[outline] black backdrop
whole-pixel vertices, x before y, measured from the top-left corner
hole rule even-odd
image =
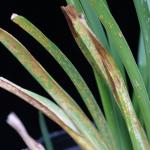
[[[73,39],[68,28],[66,21],[60,9],[60,5],[66,5],[65,0],[46,0],[40,1],[29,0],[31,1],[25,0],[20,1],[18,0],[1,0],[0,7],[0,27],[5,29],[12,34],[21,41],[40,62],[47,70],[76,100],[83,108],[86,112],[86,109],[81,101],[80,97],[71,83],[71,82],[62,70],[48,53],[34,40],[27,34],[23,31],[16,25],[10,21],[10,17],[12,13],[16,13],[24,16],[34,23],[38,27],[55,43],[59,46],[62,50],[70,59],[79,70],[82,76],[84,77],[97,99],[99,98],[97,90],[95,86],[95,80],[92,78],[93,76],[91,69],[86,61],[80,52]],[[32,107],[13,95],[1,89],[0,90],[0,149],[8,150],[9,149],[14,150],[23,148],[24,144],[18,136],[5,122],[7,114],[12,111],[16,112],[23,121],[31,135],[35,138],[39,138],[41,134],[39,129],[38,122],[38,117],[37,110]],[[139,28],[132,1],[130,0],[122,1],[112,0],[108,1],[112,12],[123,32],[129,44],[133,51],[136,57],[136,52],[139,30]],[[26,88],[41,94],[48,97],[48,95],[44,91],[37,83],[24,69],[8,51],[0,44],[0,75]],[[50,132],[55,131],[60,129],[56,124],[51,121],[48,121]]]

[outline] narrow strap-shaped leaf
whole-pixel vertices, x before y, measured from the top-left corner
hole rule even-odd
[[[147,83],[148,79],[148,73],[147,66],[148,68],[146,61],[146,57],[144,44],[142,32],[141,31],[139,38],[138,53],[138,57],[137,62],[138,60],[138,66],[144,82],[146,87],[147,89],[148,87],[148,81]],[[143,117],[139,107],[135,92],[133,92],[133,97],[132,99],[134,108],[138,117],[139,117],[141,124],[145,125],[144,124]]]
[[[147,2],[149,10],[150,10],[150,1],[148,0],[147,1]]]
[[[111,123],[108,125],[112,125],[111,128],[113,130],[115,130],[115,131],[112,132],[116,134],[118,132],[123,134],[120,134],[116,135],[118,136],[112,135],[116,137],[116,143],[122,147],[122,149],[127,148],[128,146],[129,150],[131,148],[131,144],[128,136],[129,136],[127,132],[127,130],[123,130],[125,131],[123,133],[121,128],[115,128],[118,127],[124,127],[123,121],[121,121],[121,119],[119,115],[120,114],[115,113],[115,112],[117,108],[115,108],[115,104],[114,104],[109,101],[111,101],[111,97],[109,97],[109,93],[105,94],[103,93],[106,93],[106,89],[108,93],[108,91],[102,82],[104,82],[103,79],[98,80],[98,75],[96,75],[97,73],[95,75],[97,80],[96,80],[98,84],[98,87],[101,87],[100,92],[102,97],[102,101],[104,108],[104,110],[106,114],[105,114],[108,120],[109,119],[110,119],[108,123]],[[90,56],[88,53],[87,55],[88,49],[83,45],[79,38],[79,41],[76,36],[75,38],[78,44],[81,49],[86,49],[84,50],[85,56],[86,54],[89,58]],[[110,143],[113,141],[114,144],[115,139],[114,137],[112,141],[111,140],[109,141],[107,140],[109,135],[107,134],[110,134],[104,131],[104,134],[103,132],[104,138],[106,135],[106,141],[111,145]],[[126,141],[124,138],[125,136],[127,139]],[[119,118],[119,121],[116,121],[116,119],[118,120]],[[116,130],[117,129],[121,129],[120,130]],[[94,67],[93,70],[95,70]],[[100,131],[102,130],[100,129],[99,129]],[[110,139],[112,139],[111,136]],[[111,107],[108,107],[109,106]],[[112,149],[112,146],[111,147]]]
[[[139,38],[138,53],[138,61],[137,59],[138,63],[138,66],[140,71],[143,78],[143,80],[147,88],[147,82],[148,74],[147,70],[146,55],[145,50],[143,36],[141,32]]]
[[[69,5],[66,7],[62,7],[62,9],[67,20],[69,25],[71,25],[68,27],[70,27],[72,32],[74,36],[76,41],[77,41],[78,44],[81,49],[83,48],[84,49],[84,46],[81,40],[79,39],[78,38],[75,34],[76,34],[74,30],[74,28],[72,24],[71,26],[72,22],[71,22],[69,17],[71,13],[73,16],[76,15],[77,12],[76,11],[73,6],[74,5]],[[109,129],[108,124],[105,123],[105,129],[101,128],[99,128],[100,134],[101,132],[103,136],[105,140],[105,141],[109,146],[109,148],[114,149],[116,148],[114,148],[115,146],[114,141],[113,141],[111,133]],[[90,53],[89,54],[88,50],[85,49],[85,51],[83,52],[85,56],[87,56],[86,58],[91,58]],[[91,62],[90,59],[87,60],[90,62]],[[112,140],[108,140],[108,138],[110,139]],[[80,17],[82,18],[81,15]]]
[[[123,78],[114,61],[110,55],[99,42],[96,37],[89,28],[84,18],[79,15],[76,11],[73,6],[69,6],[63,9],[65,9],[66,10],[67,18],[72,29],[74,37],[76,38],[80,38],[83,44],[87,47],[88,51],[89,52],[83,52],[83,54],[87,53],[91,55],[91,57],[87,59],[93,64],[91,65],[95,64],[96,70],[101,74],[102,74],[111,89],[113,94],[120,109],[123,115],[127,125],[132,142],[134,148],[138,150],[148,150],[150,147],[147,138],[143,129],[140,123],[137,118],[131,103],[129,95],[124,82]],[[87,57],[86,54],[85,57]]]
[[[106,82],[100,74],[96,73],[95,75],[98,85],[97,84],[99,92],[102,98],[102,102],[106,118],[110,128],[113,135],[113,139],[116,140],[117,148],[120,150],[132,149],[132,146],[129,135],[127,128],[125,124],[125,122],[117,105],[116,104],[115,100]]]
[[[139,50],[138,59],[142,59],[137,61],[139,62],[140,61],[139,69],[143,78],[144,82],[148,92],[149,97],[150,95],[150,10],[149,10],[147,1],[141,0],[133,0],[135,5],[136,11],[138,18],[140,26],[141,32],[140,46],[145,46],[142,48],[143,47],[138,47],[142,50]],[[143,113],[142,115],[140,110],[139,112],[141,120],[142,123],[144,118]],[[149,139],[150,142],[150,132],[147,132]],[[138,102],[134,101],[135,104],[136,102],[136,106],[139,107],[138,104],[139,106]],[[135,97],[137,100],[136,94]],[[144,62],[145,60],[145,64],[143,64]]]
[[[68,4],[73,5],[77,10],[77,8],[79,4],[80,3],[82,7],[82,10],[80,10],[85,16],[85,18],[87,21],[92,30],[100,40],[105,46],[106,47],[108,47],[108,42],[105,34],[101,24],[98,17],[96,15],[88,3],[84,0],[74,0],[74,3],[73,3],[69,1],[68,2],[67,0]],[[107,95],[101,94],[102,102],[104,107],[104,111],[107,119],[107,114],[111,113],[110,112],[110,109],[105,105],[109,105],[110,100],[108,94],[109,93],[105,94]],[[104,86],[102,86],[101,91],[103,93],[105,93],[106,90]],[[106,142],[108,138],[107,132],[103,131],[105,132],[102,132],[102,134],[107,135],[106,138]],[[100,86],[99,84],[101,84],[102,85],[96,77],[96,81],[98,84],[98,86]],[[97,76],[98,76],[96,71],[94,71],[94,75]],[[101,132],[101,128],[98,128],[100,132]],[[107,112],[108,112],[110,113],[106,113]],[[111,116],[110,114],[109,116]]]
[[[87,22],[89,26],[95,34],[102,44],[107,50],[109,50],[118,66],[121,71],[122,75],[123,75],[124,79],[126,79],[125,76],[125,72],[122,64],[119,57],[118,56],[118,55],[115,50],[115,47],[111,41],[111,36],[109,36],[109,32],[106,31],[108,38],[108,39],[107,41],[106,35],[103,28],[101,23],[100,22],[98,17],[91,6],[90,5],[88,1],[86,0],[80,0],[81,3],[83,7],[83,9],[85,13],[86,19],[87,17]],[[107,4],[105,0],[106,5],[107,7]],[[108,45],[108,41],[109,39],[109,43]]]
[[[116,105],[113,97],[108,89],[106,88],[109,88],[102,83],[106,82],[100,77],[99,76],[96,71],[93,70],[95,76],[102,102],[106,118],[110,128],[113,134],[114,139],[116,138],[117,147],[123,150],[130,149],[131,149],[131,144],[127,129],[125,128],[122,132],[122,128],[126,127],[125,126],[122,116],[117,112],[117,110],[119,111]],[[80,1],[82,6],[82,11],[80,12],[84,13],[86,19],[88,24],[97,37],[102,43],[105,46],[103,47],[109,48],[109,50],[113,56],[125,80],[125,74],[123,66],[115,50],[114,46],[111,41],[109,34],[109,32],[107,33],[109,40],[109,45],[107,39],[102,26],[97,15],[95,13],[91,6],[89,5],[87,0],[77,0]],[[76,0],[74,0],[74,5],[76,9],[78,4],[77,2],[76,4]],[[73,3],[69,3],[67,4],[71,4]],[[118,133],[117,135],[116,137],[116,133]],[[110,43],[110,48],[109,46]]]
[[[46,149],[49,150],[54,150],[53,145],[50,138],[49,139],[48,133],[49,133],[46,123],[46,121],[43,114],[41,114],[43,113],[39,111],[39,123],[42,135],[43,135],[43,139],[45,144]]]
[[[114,99],[112,95],[111,95],[109,90],[106,88],[109,88],[102,83],[106,82],[102,80],[105,80],[99,76],[96,71],[93,70],[96,80],[101,98],[105,114],[107,120],[112,132],[114,133],[113,135],[116,139],[116,143],[117,143],[119,148],[123,150],[124,149],[131,149],[131,144],[127,129],[126,129],[122,131],[122,128],[126,126],[125,125],[121,115],[117,112],[116,113],[117,109],[119,111],[114,101]],[[107,33],[109,41],[109,45],[107,39],[102,26],[97,15],[96,15],[94,11],[88,3],[88,1],[86,0],[80,0],[83,9],[82,11],[84,14],[88,24],[97,37],[102,43],[105,46],[103,47],[109,48],[109,50],[113,56],[121,72],[124,77],[124,79],[126,79],[124,69],[119,57],[115,50],[114,46],[109,35],[109,32]],[[77,4],[75,2],[74,4],[75,8]],[[117,136],[114,135],[118,132]],[[109,46],[110,43],[110,48]]]
[[[24,46],[10,34],[2,29],[0,29],[0,40],[3,45],[8,48],[8,49],[17,59],[27,70],[37,81],[43,88],[56,102],[59,106],[61,106],[66,113],[74,123],[81,133],[85,135],[91,142],[96,148],[100,147],[105,150],[107,150],[108,149],[105,143],[96,129],[91,122],[80,108],[78,104],[63,90],[60,86],[48,73],[36,60]]]
[[[28,103],[42,111],[46,116],[51,117],[51,119],[57,123],[58,123],[54,116],[56,116],[62,122],[74,131],[78,133],[80,133],[79,131],[74,124],[66,114],[60,107],[50,100],[38,94],[34,93],[19,86],[6,79],[2,77],[0,77],[0,87],[20,97]],[[38,101],[37,104],[34,105],[34,101]],[[49,112],[50,110],[50,114],[48,113],[46,113],[48,108]],[[41,107],[42,105],[43,107],[43,108]],[[41,105],[40,107],[38,106]],[[45,108],[46,106],[46,110]],[[44,108],[44,112],[43,110]]]
[[[85,16],[90,27],[97,37],[99,40],[100,38],[100,40],[104,46],[104,47],[108,48],[109,46],[108,47],[108,42],[104,31],[102,26],[97,15],[95,13],[91,6],[90,7],[89,3],[84,0],[80,0],[81,3],[85,14]]]
[[[89,4],[88,0],[73,0],[73,4],[72,1],[72,0],[71,1],[71,3],[69,0],[68,4],[72,4],[77,8],[78,8],[79,2],[80,1],[82,8],[83,9],[79,11],[82,12],[85,14],[85,18],[87,19],[87,22],[90,27],[97,37],[101,42],[106,49],[110,51],[121,72],[123,76],[125,81],[126,81],[125,71],[121,61],[119,57],[118,56],[117,52],[115,50],[115,46],[112,41],[111,38],[111,36],[109,36],[109,31],[108,33],[106,29],[106,31],[108,38],[109,39],[107,40],[105,33],[101,24],[96,13],[95,14],[94,10]],[[106,0],[103,0],[106,6],[108,6]],[[108,41],[109,40],[109,43],[108,45]]]
[[[38,29],[30,22],[28,20],[21,16],[15,15],[16,16],[12,17],[12,20],[22,28],[40,43],[55,59],[60,65],[64,70],[66,73],[70,78],[74,84],[82,98],[88,109],[97,127],[103,129],[101,130],[105,130],[105,119],[94,97],[89,89],[87,85],[79,73],[74,66],[64,54],[59,50],[57,46],[53,43]]]
[[[150,46],[150,10],[149,10],[147,1],[141,0],[133,0],[136,10],[136,11],[138,18],[142,34],[145,50],[146,62],[147,72],[148,76],[146,77],[148,77],[146,82],[147,86],[148,93],[150,96],[150,90],[149,92],[150,84],[150,48],[149,50]]]
[[[148,7],[148,3],[147,1],[139,0],[133,0],[136,10],[140,26],[141,31],[139,43],[138,58],[138,66],[141,73],[143,79],[148,92],[149,97],[150,95],[150,49],[149,51],[150,45],[150,11]],[[143,114],[142,116],[141,110],[138,109],[141,108],[137,105],[139,105],[137,101],[136,100],[137,98],[135,94],[134,93],[134,98],[133,100],[135,108],[139,116],[139,118],[142,124],[144,125]],[[150,132],[146,133],[148,134],[149,140],[150,142]]]
[[[30,91],[22,88],[19,86],[1,77],[0,78],[0,87],[14,94],[22,99],[34,107],[41,111],[49,118],[55,122],[59,125],[65,130],[66,130],[69,135],[84,149],[89,150],[96,150],[84,136],[82,136],[78,130],[72,122],[60,107],[59,107],[54,103],[46,98]],[[88,141],[88,145],[87,143]]]
[[[150,118],[149,113],[150,115],[150,108],[149,110],[150,104],[149,97],[144,84],[143,80],[136,63],[129,47],[122,33],[119,28],[119,27],[112,16],[110,12],[102,0],[97,1],[95,0],[88,0],[93,8],[94,8],[96,12],[99,17],[105,28],[110,34],[112,41],[116,47],[116,51],[117,51],[120,58],[128,74],[133,87],[136,95],[137,95],[137,100],[139,104],[144,120],[146,127],[147,132],[149,132],[150,134],[150,128],[149,126],[150,122]]]
[[[114,44],[110,41],[113,41],[111,40],[111,36],[109,36],[109,31],[108,33],[106,29],[106,33],[105,33],[101,23],[98,16],[97,15],[94,10],[90,5],[88,1],[89,0],[80,0],[81,3],[86,17],[87,18],[87,22],[90,27],[100,41],[107,50],[109,50],[118,66],[121,71],[122,75],[123,75],[124,79],[126,79],[125,76],[125,72],[122,64],[120,58],[119,58],[117,53],[116,53]],[[104,0],[103,0],[106,6],[107,6],[107,2]],[[106,34],[107,32],[108,39],[107,41]],[[108,41],[109,39],[109,43],[108,45]]]

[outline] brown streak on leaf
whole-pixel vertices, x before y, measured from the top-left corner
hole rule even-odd
[[[50,110],[45,106],[39,102],[34,100],[35,99],[30,96],[26,94],[22,91],[17,88],[11,84],[10,84],[7,82],[3,80],[0,80],[0,87],[16,95],[21,98],[24,98],[25,101],[30,104],[36,108],[40,110],[47,116],[55,122],[59,124],[60,126],[62,126],[60,125],[65,123],[61,122],[59,118],[52,112],[50,112]]]
[[[115,69],[115,64],[113,60],[112,60],[110,55],[109,54],[102,45],[97,39],[96,37],[90,29],[89,27],[88,29],[88,25],[83,23],[82,21],[81,23],[91,39],[93,44],[94,44],[97,51],[98,51],[99,55],[100,56],[104,66],[107,73],[108,80],[110,81],[107,81],[111,84],[113,92],[114,92],[114,96],[115,96],[117,100],[119,100],[117,92],[117,89],[115,88],[120,88],[121,84],[121,82],[118,77],[117,74],[114,73],[114,71],[116,68]],[[73,21],[77,20],[78,18],[80,21],[81,17],[81,14],[77,13],[77,12],[74,7],[75,6],[69,5],[66,7],[61,7],[65,16],[67,20],[72,33],[73,33],[73,35],[76,39],[78,36],[78,35],[75,30],[74,27]],[[113,72],[113,74],[114,80],[112,77],[110,73],[110,71]],[[85,21],[84,21],[85,23],[87,22]],[[83,17],[82,19],[84,19]]]
[[[61,121],[56,115],[45,106],[21,90],[21,87],[17,88],[18,87],[12,86],[14,85],[2,79],[0,79],[0,87],[16,95],[28,103],[41,111],[48,117],[59,125],[70,134],[73,139],[82,147],[85,149],[90,150],[95,150],[95,149],[92,145],[85,137],[80,134],[80,135],[74,131],[68,126]],[[87,142],[91,144],[88,145],[88,147],[85,145]]]
[[[116,87],[116,85],[118,89],[119,88],[121,87],[121,82],[118,76],[115,72],[116,68],[115,66],[116,66],[113,60],[110,55],[105,49],[102,45],[96,38],[93,33],[90,32],[92,31],[90,31],[85,27],[86,30],[93,43],[94,44],[96,49],[100,55],[100,56],[102,59],[103,64],[107,73],[107,76],[111,85],[112,85],[112,89],[116,98],[116,100],[119,100],[118,94],[116,93],[118,93]],[[113,74],[114,80],[112,77],[110,73],[111,72],[113,72]]]
[[[87,31],[89,35],[89,36],[93,42],[93,45],[94,43],[96,49],[102,58],[103,65],[105,66],[105,70],[107,71],[107,75],[110,76],[109,78],[111,77],[110,72],[113,72],[113,74],[115,81],[112,80],[114,79],[110,79],[113,81],[110,82],[116,82],[112,84],[114,85],[113,86],[114,88],[115,84],[118,85],[119,88],[121,85],[121,81],[120,81],[118,76],[115,72],[116,68],[117,69],[115,64],[109,53],[108,53],[102,45],[96,38],[96,37],[92,35],[92,33],[87,30]]]
[[[39,110],[41,111],[48,117],[59,125],[65,130],[66,130],[67,133],[71,135],[70,136],[83,148],[81,149],[93,150],[97,150],[93,146],[90,141],[86,139],[83,135],[79,134],[74,131],[67,125],[61,120],[56,116],[58,115],[56,115],[45,106],[41,103],[37,101],[29,95],[24,92],[21,87],[16,87],[10,82],[6,80],[1,78],[0,81],[0,87],[12,93],[13,94],[14,94],[22,99]],[[89,143],[89,145],[86,145],[86,143]]]

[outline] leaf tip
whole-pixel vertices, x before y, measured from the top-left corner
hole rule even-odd
[[[72,5],[67,5],[66,7],[62,6],[61,7],[63,13],[66,19],[71,30],[73,34],[73,36],[75,36],[76,38],[76,35],[77,37],[76,32],[73,27],[73,23],[77,18],[81,16],[76,10],[74,6]]]
[[[14,13],[11,15],[11,20],[12,20],[18,16],[18,14]]]

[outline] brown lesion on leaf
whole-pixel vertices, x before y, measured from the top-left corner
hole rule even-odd
[[[0,87],[12,93],[21,98],[28,103],[36,108],[40,110],[47,116],[54,121],[60,125],[62,124],[60,124],[60,120],[53,112],[49,112],[51,111],[45,106],[41,103],[35,100],[35,99],[28,95],[23,92],[19,86],[18,88],[13,85],[13,84],[8,82],[8,81],[1,78],[0,81]]]
[[[85,30],[85,32],[87,32],[91,40],[99,54],[101,58],[105,69],[107,73],[108,79],[110,81],[107,81],[111,84],[112,90],[113,90],[116,97],[118,97],[117,95],[117,91],[116,86],[119,87],[121,86],[121,82],[118,77],[118,75],[117,75],[115,70],[113,69],[116,69],[114,61],[112,60],[110,55],[105,49],[102,44],[101,44],[93,33],[90,29],[86,23],[86,20],[84,25],[81,21],[81,23],[82,23]],[[67,20],[69,24],[69,26],[72,32],[76,39],[78,36],[74,28],[73,20],[74,21],[78,20],[77,19],[81,20],[79,19],[85,19],[81,16],[83,15],[78,13],[77,12],[74,7],[75,6],[69,5],[66,7],[61,7]],[[114,70],[114,74],[113,72]],[[112,71],[112,75],[111,73]],[[112,76],[113,74],[113,78]]]
[[[15,85],[9,81],[5,79],[1,78],[0,79],[0,87],[8,91],[8,92],[12,92],[10,93],[14,94],[22,99],[29,104],[41,111],[49,118],[55,122],[63,128],[67,126],[68,129],[69,127],[71,131],[72,129],[63,122],[56,114],[51,111],[43,104],[36,100],[32,97],[24,92],[21,87]],[[73,125],[77,128],[75,124]]]
[[[59,125],[65,130],[66,130],[67,133],[70,134],[70,135],[80,146],[85,147],[87,148],[85,149],[91,150],[95,150],[95,148],[90,141],[83,136],[80,132],[78,133],[72,129],[59,118],[59,116],[57,116],[54,112],[50,111],[47,106],[43,104],[36,100],[32,97],[24,92],[22,88],[18,86],[15,85],[9,81],[0,77],[0,87],[12,93],[21,98],[28,103],[36,108],[41,111],[48,117]],[[90,143],[88,147],[85,146],[85,142],[86,144],[87,142]],[[78,129],[76,125],[74,124],[77,129]]]

